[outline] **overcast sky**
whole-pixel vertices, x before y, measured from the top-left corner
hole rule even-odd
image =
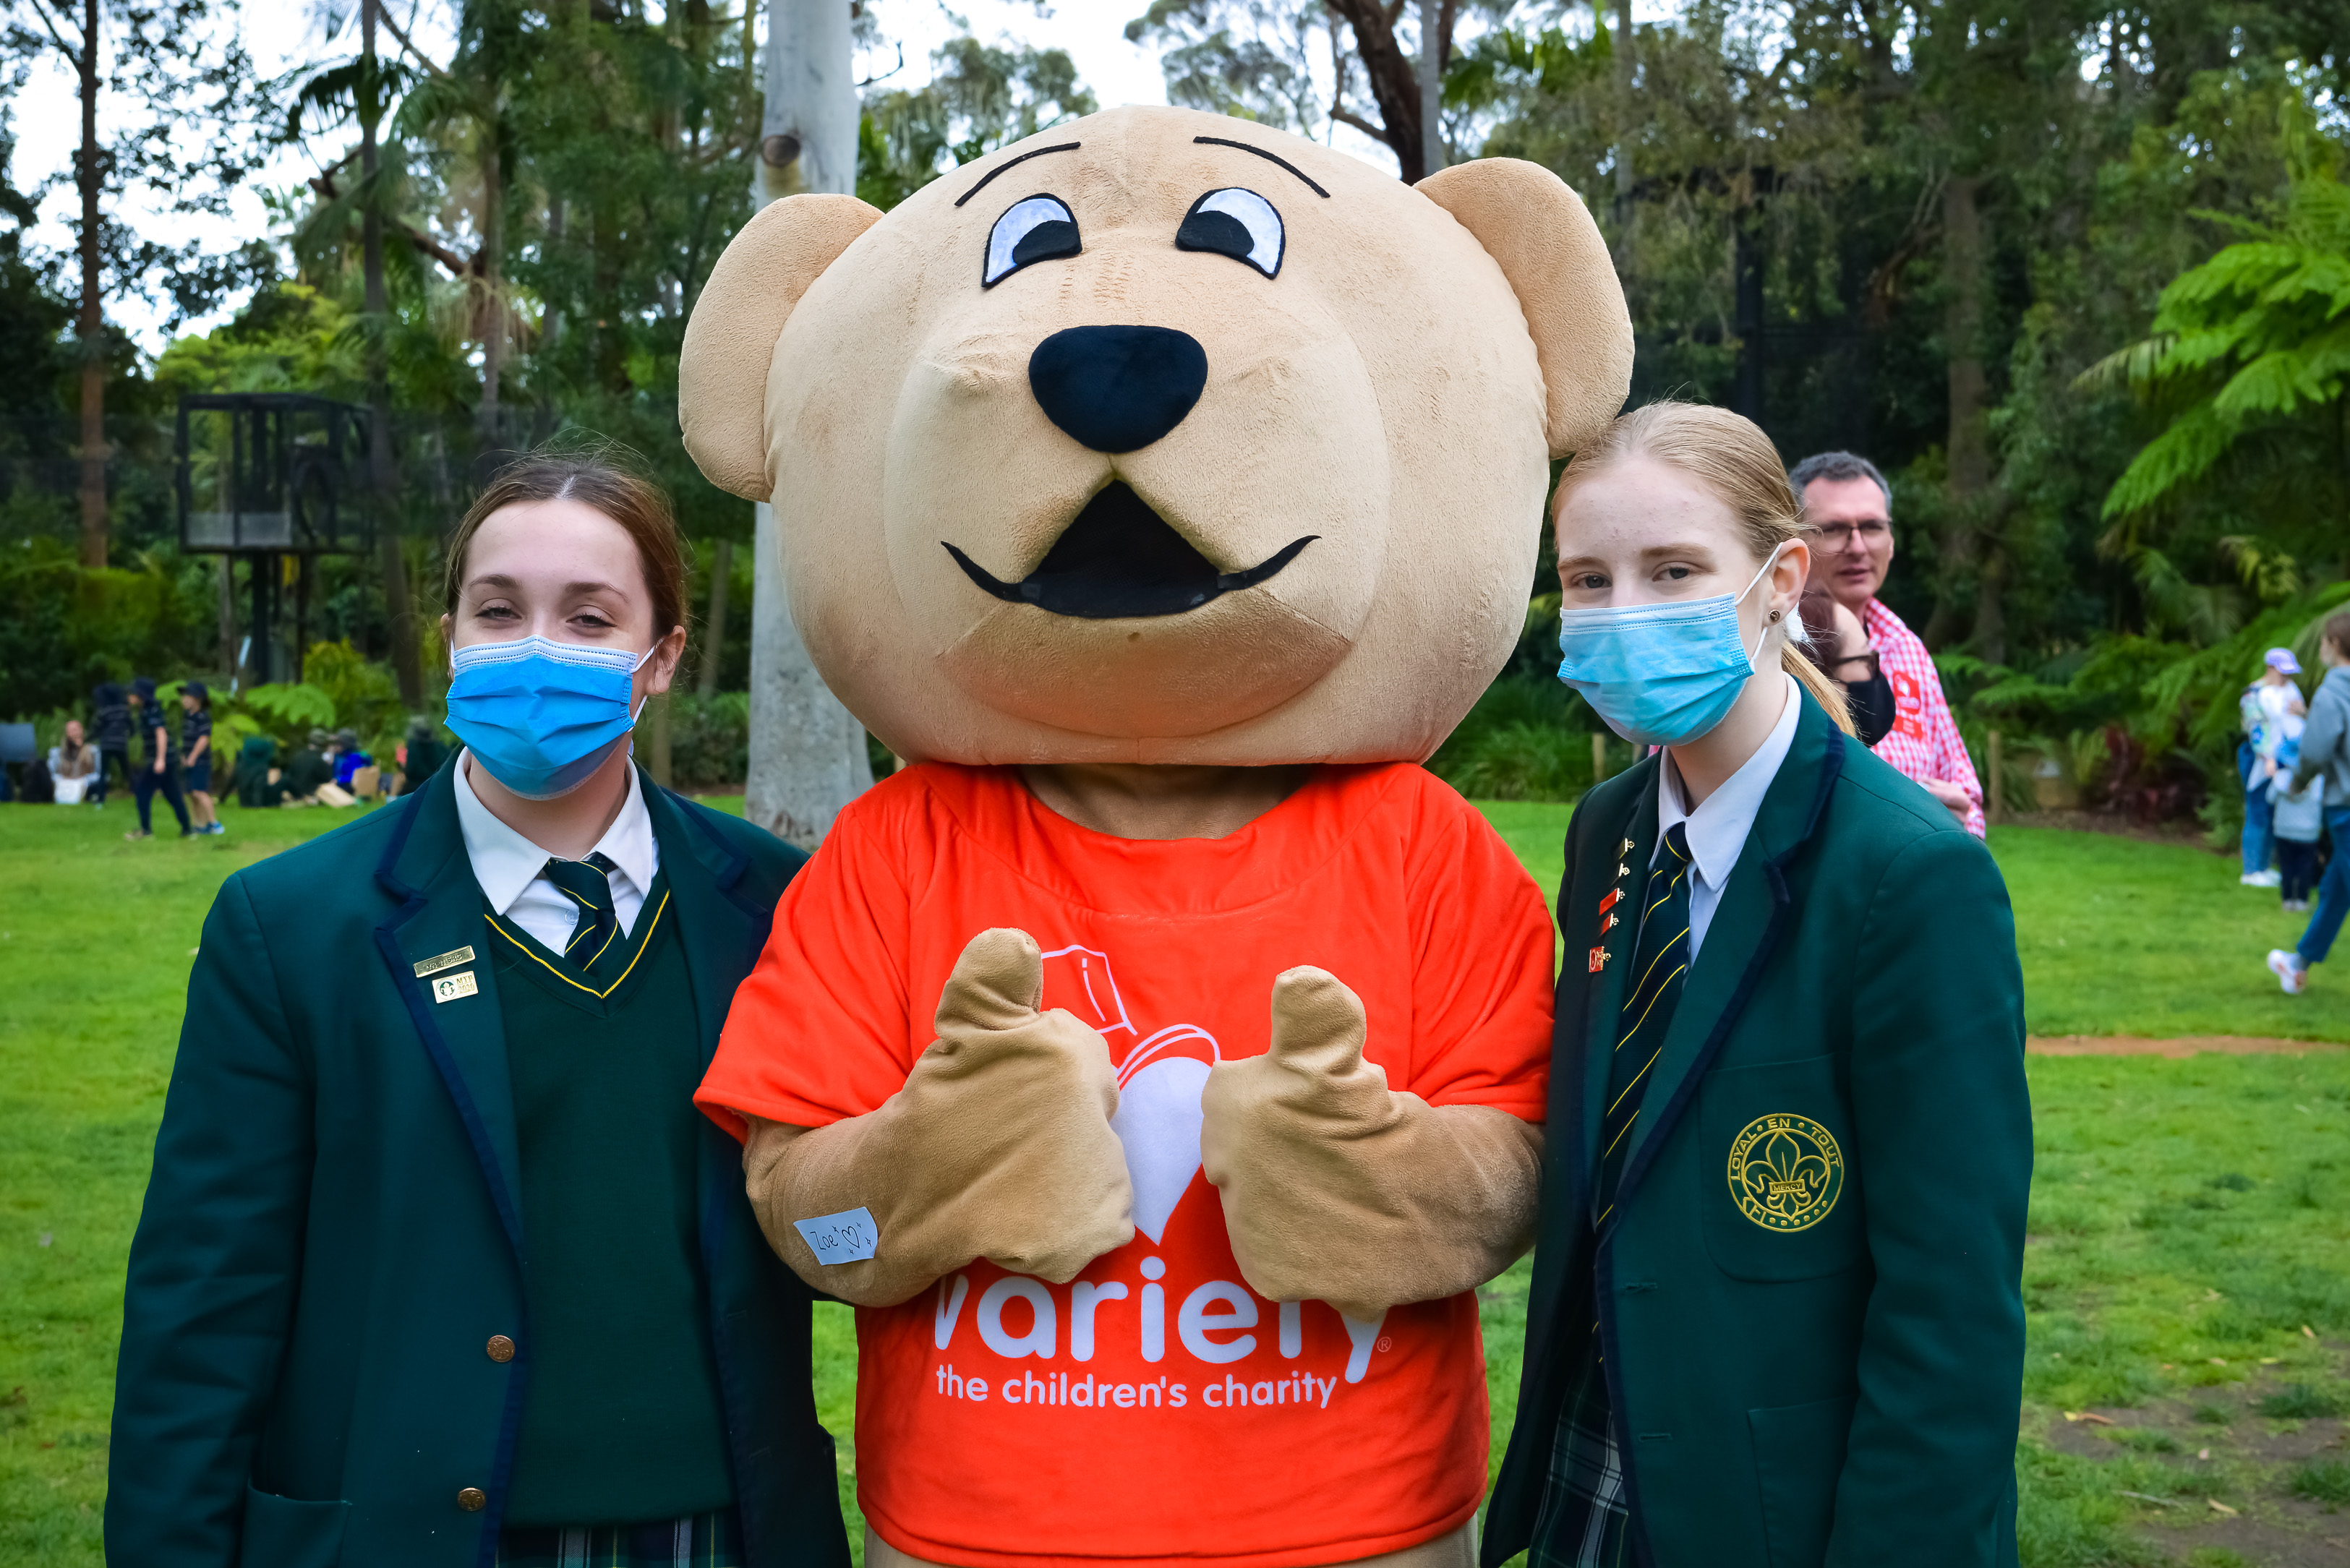
[[[1167,101],[1155,52],[1127,43],[1122,26],[1147,6],[1148,0],[1055,0],[1045,9],[1014,0],[960,0],[953,11],[984,41],[1015,40],[1066,49],[1103,107]],[[79,121],[72,78],[52,57],[8,106],[16,143],[11,177],[21,191],[69,169]],[[315,0],[242,0],[244,38],[264,75],[275,75],[302,61],[322,61],[356,50],[356,25],[333,38],[323,36]],[[265,211],[257,192],[240,193],[233,219],[187,218],[160,213],[136,192],[118,212],[140,234],[176,244],[198,238],[211,250],[225,250],[268,231]],[[889,78],[891,85],[919,87],[930,78],[930,54],[959,30],[940,0],[868,0],[885,37],[904,45],[905,67]],[[49,194],[33,234],[35,244],[57,251],[70,251],[77,196],[68,183]],[[109,302],[109,315],[152,353],[165,343],[161,315],[136,301]],[[262,182],[278,188],[297,186],[317,166],[307,151],[289,148],[276,160]],[[330,159],[347,139],[341,133],[317,140],[317,151]],[[199,331],[233,314],[233,307],[194,325]]]

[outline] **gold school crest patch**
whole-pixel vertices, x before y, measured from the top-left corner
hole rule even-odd
[[[1846,1165],[1834,1137],[1820,1124],[1799,1115],[1779,1114],[1756,1118],[1731,1143],[1728,1163],[1728,1180],[1733,1199],[1745,1218],[1771,1231],[1792,1232],[1805,1230],[1828,1216],[1840,1195]]]

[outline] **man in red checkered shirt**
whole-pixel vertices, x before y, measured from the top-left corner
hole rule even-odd
[[[1923,643],[1896,614],[1876,598],[1895,552],[1888,484],[1873,462],[1850,452],[1834,452],[1805,458],[1789,475],[1814,529],[1810,586],[1823,588],[1858,617],[1895,696],[1896,716],[1890,730],[1872,748],[1877,755],[1927,790],[1979,838],[1985,833],[1982,787],[1950,711],[1935,666]]]

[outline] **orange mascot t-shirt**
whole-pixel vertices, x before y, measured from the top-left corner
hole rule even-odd
[[[859,1501],[869,1525],[892,1547],[934,1562],[1008,1568],[1093,1561],[1265,1568],[1346,1562],[1433,1540],[1472,1516],[1486,1480],[1489,1415],[1474,1293],[1351,1322],[1323,1302],[1274,1303],[1250,1292],[1232,1254],[1217,1191],[1199,1175],[1200,1092],[1211,1064],[1266,1050],[1274,977],[1305,962],[1331,971],[1366,1005],[1368,1060],[1431,1105],[1487,1105],[1532,1121],[1544,1116],[1552,1012],[1553,938],[1540,891],[1484,819],[1445,784],[1413,764],[1323,766],[1286,802],[1222,840],[1124,841],[1076,826],[1035,801],[1014,770],[924,763],[893,775],[850,805],[783,898],[763,960],[737,994],[698,1105],[740,1137],[740,1112],[809,1127],[873,1111],[899,1088],[934,1036],[933,1013],[943,983],[970,938],[993,926],[1025,929],[1045,950],[1044,1007],[1066,1009],[1100,1031],[1119,1067],[1118,1130],[1134,1187],[1136,1239],[1060,1286],[976,1261],[901,1306],[859,1310],[856,1429]]]

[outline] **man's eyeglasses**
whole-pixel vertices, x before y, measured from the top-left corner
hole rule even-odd
[[[1848,548],[1856,538],[1864,548],[1873,550],[1889,540],[1890,527],[1889,519],[1877,518],[1851,523],[1832,523],[1814,525],[1812,531],[1824,553],[1839,554]]]

